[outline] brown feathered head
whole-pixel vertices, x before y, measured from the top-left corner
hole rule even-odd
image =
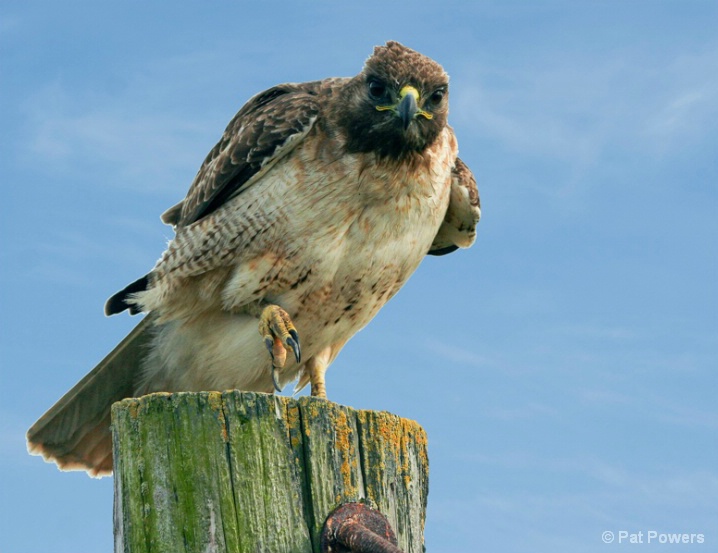
[[[440,65],[431,59],[394,41],[390,41],[384,46],[377,46],[359,75],[347,83],[338,100],[338,122],[347,131],[347,149],[351,152],[376,152],[379,156],[400,159],[413,152],[421,152],[434,142],[447,123],[448,109],[448,76]]]

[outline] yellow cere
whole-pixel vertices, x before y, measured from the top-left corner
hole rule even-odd
[[[401,101],[407,94],[411,94],[413,96],[417,103],[418,103],[420,97],[419,93],[417,89],[411,86],[407,85],[402,88],[399,95]]]
[[[391,111],[396,112],[398,104],[401,102],[406,95],[411,94],[414,98],[418,105],[420,99],[420,95],[418,91],[415,87],[409,85],[405,85],[401,90],[399,94],[399,102],[393,105],[383,106],[376,106],[377,111]],[[417,111],[417,115],[420,115],[430,120],[433,118],[433,114],[427,112],[419,108]]]

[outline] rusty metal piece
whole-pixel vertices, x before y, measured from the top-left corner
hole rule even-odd
[[[403,553],[397,546],[397,540],[394,532],[385,516],[379,512],[361,503],[345,503],[330,514],[325,522],[321,535],[321,553]]]

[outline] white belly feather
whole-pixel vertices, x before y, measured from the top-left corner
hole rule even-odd
[[[210,217],[196,236],[182,237],[188,248],[195,248],[209,231],[218,234],[222,243],[213,247],[223,264],[185,270],[166,254],[155,270],[174,264],[155,288],[140,298],[145,309],[156,311],[166,322],[159,326],[154,348],[147,358],[144,383],[138,391],[224,389],[271,391],[270,360],[257,329],[256,307],[260,302],[278,304],[290,314],[300,335],[303,362],[335,343],[338,349],[373,318],[379,309],[398,291],[424,258],[443,220],[449,201],[451,167],[456,155],[453,137],[447,129],[439,140],[451,145],[438,144],[425,154],[430,160],[429,166],[411,174],[396,164],[378,163],[360,168],[358,159],[343,156],[343,164],[313,177],[305,168],[328,152],[302,151],[302,146],[266,174],[261,184],[253,185]],[[280,376],[284,383],[295,378],[300,367],[290,358]]]

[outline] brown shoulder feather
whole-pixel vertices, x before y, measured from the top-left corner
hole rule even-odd
[[[206,157],[191,186],[185,199],[165,212],[162,217],[163,222],[181,227],[189,225],[215,211],[229,199],[240,193],[278,160],[292,150],[311,129],[320,112],[318,97],[322,90],[322,81],[306,83],[278,85],[254,96],[244,105],[230,122],[221,139]]]

